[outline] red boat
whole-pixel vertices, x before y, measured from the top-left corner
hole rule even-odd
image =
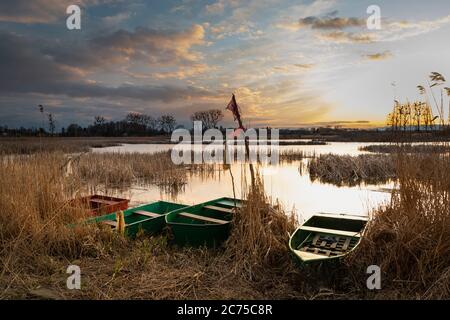
[[[99,195],[92,195],[71,200],[70,203],[73,206],[82,206],[88,208],[90,215],[96,216],[101,215],[107,214],[122,210],[128,209],[129,199],[126,199],[114,197]]]

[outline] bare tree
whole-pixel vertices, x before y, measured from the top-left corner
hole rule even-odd
[[[106,123],[106,119],[102,116],[95,116],[94,121],[94,125],[97,126],[101,126],[105,124]]]
[[[420,102],[414,102],[413,107],[414,116],[413,117],[416,124],[416,128],[418,132],[420,131],[420,127],[421,123],[423,110],[422,103]]]
[[[55,123],[53,115],[50,112],[48,115],[48,124],[49,130],[52,136],[53,134],[54,136],[55,128]]]
[[[163,115],[157,120],[160,129],[166,133],[171,133],[174,129],[176,125],[176,121],[173,115],[167,114]]]
[[[191,119],[193,121],[201,121],[203,126],[205,129],[216,128],[218,124],[223,118],[224,117],[223,112],[219,109],[209,109],[211,110],[203,111],[199,111],[192,114]]]

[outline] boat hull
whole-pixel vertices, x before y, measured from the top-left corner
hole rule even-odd
[[[135,237],[140,232],[151,235],[158,233],[166,226],[165,215],[171,211],[187,207],[186,205],[171,202],[161,201],[152,203],[132,208],[124,211],[125,229],[125,235],[129,237]],[[92,219],[91,222],[102,223],[114,223],[116,220],[116,213],[113,213]],[[156,216],[151,217],[135,213],[137,212],[148,212]]]
[[[171,212],[166,215],[166,222],[170,229],[172,234],[173,242],[180,246],[191,246],[196,247],[200,246],[217,247],[227,239],[229,235],[233,216],[233,212],[223,212],[229,210],[233,210],[235,202],[233,198],[220,198]],[[213,219],[211,223],[200,220],[195,220],[195,216],[205,217],[208,219]],[[235,199],[237,207],[242,207],[242,200]],[[181,216],[186,213],[192,215],[194,219],[189,216]],[[214,208],[209,209],[205,207]]]
[[[99,195],[93,195],[74,199],[69,201],[69,205],[72,207],[80,207],[87,208],[88,213],[92,216],[98,216],[107,214],[127,209],[129,204],[129,200],[121,198]]]

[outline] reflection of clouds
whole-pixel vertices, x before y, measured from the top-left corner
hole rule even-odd
[[[388,202],[390,198],[390,193],[378,192],[377,188],[392,187],[392,184],[373,186],[369,185],[358,187],[338,187],[333,185],[316,182],[312,182],[306,172],[300,173],[298,162],[288,164],[284,163],[277,166],[255,166],[255,168],[262,176],[266,192],[274,201],[279,200],[285,209],[289,212],[293,207],[302,218],[306,218],[318,212],[341,213],[360,215],[365,216],[371,209]],[[183,191],[175,195],[163,192],[157,186],[147,186],[144,190],[137,185],[133,189],[131,201],[136,202],[147,203],[156,199],[160,199],[189,204],[198,203],[225,196],[233,196],[232,183],[231,178],[228,172],[223,173],[208,177],[194,176],[190,177]],[[302,150],[306,152],[327,153],[333,152],[337,154],[359,154],[358,147],[368,145],[364,143],[333,143],[325,146],[282,146],[278,148]],[[237,197],[241,197],[245,180],[249,186],[250,176],[248,165],[234,164],[230,166],[234,177]],[[119,150],[130,152],[151,152],[170,149],[170,145],[163,146],[159,145],[126,145],[122,147],[114,147],[102,149],[95,149],[94,152],[104,152],[108,150]]]

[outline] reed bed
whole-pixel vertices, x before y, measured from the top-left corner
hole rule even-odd
[[[317,156],[315,152],[316,151],[308,151],[292,149],[287,149],[289,150],[281,150],[279,153],[279,157],[280,161],[289,163],[306,159],[311,159],[316,157]]]
[[[376,153],[450,153],[450,146],[445,144],[419,144],[415,145],[409,144],[385,144],[381,145],[370,145],[357,148],[361,151],[366,151]]]
[[[243,208],[234,216],[234,229],[226,245],[226,255],[229,255],[234,265],[231,271],[251,281],[262,281],[266,275],[266,270],[277,271],[283,275],[292,265],[290,257],[286,255],[287,241],[290,235],[295,229],[297,222],[295,213],[287,214],[278,203],[272,205],[270,200],[265,193],[263,183],[260,177],[257,176],[253,185],[249,188],[245,197],[246,201]]]
[[[97,229],[83,228],[67,228],[67,224],[85,218],[85,210],[81,208],[69,208],[65,200],[73,195],[80,186],[80,181],[68,180],[60,173],[59,165],[64,158],[61,154],[42,154],[31,156],[26,159],[0,162],[0,174],[2,181],[0,188],[0,279],[1,286],[0,297],[7,295],[7,289],[21,286],[30,291],[34,285],[27,281],[27,274],[36,277],[46,277],[56,271],[55,259],[62,258],[68,260],[83,256],[99,256],[108,249],[107,242],[112,245],[114,241],[110,234],[106,234]]]
[[[80,177],[80,179],[92,185],[96,185],[100,184],[112,187],[122,188],[134,184],[153,184],[159,186],[165,191],[175,192],[181,189],[187,183],[189,176],[198,175],[196,176],[208,177],[212,176],[221,170],[221,165],[209,164],[200,165],[196,164],[186,165],[176,165],[172,162],[170,151],[164,151],[150,154],[134,153],[92,153],[86,154],[74,161],[72,168],[74,173]]]
[[[307,169],[312,180],[318,180],[322,182],[339,185],[357,185],[361,183],[384,183],[396,177],[396,170],[395,159],[390,156],[380,155],[361,155],[355,156],[343,155],[325,154],[312,159],[308,162]]]
[[[386,206],[373,213],[373,218],[369,223],[366,234],[358,251],[347,263],[353,271],[358,270],[357,278],[365,272],[364,266],[373,265],[379,265],[382,271],[382,284],[385,298],[432,299],[450,299],[450,175],[442,173],[450,171],[450,157],[434,155],[423,156],[419,155],[413,156],[402,155],[397,164],[399,191],[392,194],[392,201]]]

